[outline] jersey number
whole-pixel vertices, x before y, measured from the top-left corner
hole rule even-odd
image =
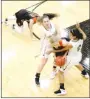
[[[80,51],[81,49],[81,45],[80,45],[77,47],[77,51]]]

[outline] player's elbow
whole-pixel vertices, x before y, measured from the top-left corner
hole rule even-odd
[[[71,45],[67,45],[67,48],[70,49],[74,46]]]
[[[83,35],[83,40],[86,40],[87,38],[86,34],[84,37]]]

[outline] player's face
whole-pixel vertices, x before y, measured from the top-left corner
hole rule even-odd
[[[43,19],[43,25],[44,27],[48,27],[48,29],[51,25],[50,26],[50,21],[48,17],[47,17]]]
[[[76,36],[73,36],[71,32],[69,35],[69,38],[75,40],[76,38]]]

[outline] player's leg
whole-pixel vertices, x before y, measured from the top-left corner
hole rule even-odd
[[[47,62],[48,60],[48,56],[50,55],[46,54],[46,46],[44,44],[42,47],[41,54],[41,58],[40,63],[37,68],[37,70],[35,76],[35,83],[38,85],[40,85],[40,74],[43,69],[43,68]]]
[[[75,65],[81,72],[82,76],[88,79],[89,77],[88,73],[86,71],[83,66],[79,63],[82,58],[82,54],[79,54],[77,59],[74,61],[76,61]]]
[[[56,95],[65,95],[67,93],[64,86],[64,71],[61,71],[60,69],[59,74],[60,78],[59,76],[60,82],[60,86],[58,90],[54,92]]]
[[[52,71],[50,76],[51,80],[52,78],[53,80],[58,72],[57,67],[56,69],[55,61],[54,62],[54,63]],[[54,55],[54,60],[55,60],[55,56]]]
[[[88,73],[86,71],[82,65],[80,64],[76,65],[75,65],[81,72],[82,76],[88,79],[89,77]]]
[[[40,85],[40,74],[48,59],[49,58],[41,58],[40,63],[37,69],[37,71],[35,75],[35,83],[38,85]]]
[[[55,65],[54,64],[53,69],[50,76],[51,80],[52,78],[53,80],[58,72]]]
[[[57,68],[59,71],[59,76],[60,82],[60,86],[58,90],[54,92],[55,94],[60,95],[65,95],[67,93],[64,86],[64,75],[66,71],[69,71],[67,70],[70,69],[71,65],[70,66],[69,68],[68,68],[68,67],[70,63],[70,59],[68,59],[63,66],[59,67],[61,66],[57,66]]]
[[[12,26],[11,26],[13,30],[17,33],[22,33],[24,29],[24,28],[23,24],[22,26],[18,26],[17,24],[12,24]]]
[[[6,24],[4,25],[9,25],[9,21],[14,20],[16,20],[16,16],[12,15],[14,16],[10,16],[6,18],[4,18],[6,19],[2,22]]]

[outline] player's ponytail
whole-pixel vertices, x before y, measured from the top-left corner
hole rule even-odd
[[[54,18],[60,16],[58,14],[50,13],[44,13],[43,16],[38,19],[38,22],[42,23],[44,18],[49,18],[51,20]]]
[[[54,18],[60,16],[58,14],[52,13],[45,13],[44,12],[43,17],[46,16],[48,16],[50,20]]]

